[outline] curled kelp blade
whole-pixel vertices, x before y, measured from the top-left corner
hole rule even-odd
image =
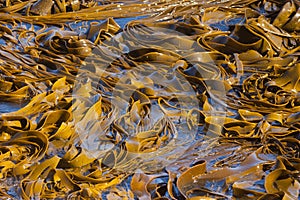
[[[251,154],[238,168],[228,168],[226,167],[209,172],[205,174],[206,170],[206,165],[205,161],[203,162],[197,163],[197,165],[189,169],[185,172],[180,175],[177,181],[177,184],[182,194],[188,197],[188,195],[192,195],[194,190],[199,189],[205,189],[205,182],[214,181],[219,181],[226,178],[226,182],[229,183],[234,180],[237,176],[245,176],[250,173],[250,175],[252,170],[261,170],[259,166],[259,160],[255,154]],[[211,191],[212,198],[213,197],[219,196],[221,191],[215,191]],[[207,190],[210,191],[209,187]],[[226,185],[223,187],[226,188]]]

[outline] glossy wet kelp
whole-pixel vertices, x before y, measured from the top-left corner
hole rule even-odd
[[[299,198],[299,173],[300,167],[299,152],[300,80],[299,45],[299,0],[287,1],[165,1],[145,3],[134,1],[120,3],[116,1],[39,1],[1,1],[0,18],[0,62],[0,103],[14,105],[18,108],[10,112],[2,111],[0,117],[0,156],[1,198],[96,199],[292,199]],[[198,108],[180,107],[178,97],[189,95],[186,84],[167,78],[173,93],[161,90],[155,84],[155,78],[166,69],[178,74],[186,80],[197,97]],[[92,156],[82,145],[79,131],[90,130],[89,140],[99,136],[97,127],[101,127],[105,139],[115,146],[99,156]],[[166,157],[173,162],[158,160],[141,162],[138,155],[159,152],[162,147],[173,148],[176,156],[176,147],[168,145],[175,139],[189,146],[183,154],[177,157],[172,156]],[[198,126],[197,134],[189,141],[176,131],[180,121],[188,127]],[[131,93],[128,109],[120,115],[118,107],[110,102],[116,97],[125,97]],[[148,122],[154,103],[165,115],[152,127]],[[142,76],[132,76],[125,84],[120,84],[120,74],[137,68]],[[149,40],[147,35],[152,37],[158,28],[176,31],[178,35],[160,35],[158,40]],[[123,18],[144,16],[144,18],[131,21],[123,28],[112,18]],[[129,46],[139,48],[123,54]],[[221,84],[226,95],[220,94],[218,88]],[[125,126],[134,128],[137,132],[124,130]],[[98,68],[103,65],[108,67],[103,71]],[[149,75],[149,69],[158,73]],[[78,74],[88,76],[79,79]],[[193,120],[196,113],[199,121]],[[218,107],[226,109],[219,112]],[[115,38],[120,32],[122,37]],[[119,51],[123,56],[116,56]]]

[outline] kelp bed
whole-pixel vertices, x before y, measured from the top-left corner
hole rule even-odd
[[[26,1],[7,0],[0,3],[0,112],[0,174],[1,182],[0,193],[1,199],[211,199],[299,199],[300,140],[300,57],[300,2],[296,0],[287,1],[271,0],[151,1],[123,1],[32,0]],[[172,78],[173,74],[180,74],[181,81]],[[161,80],[165,81],[169,88],[158,84]],[[188,99],[192,99],[196,106],[190,105]],[[96,144],[91,149],[88,144]]]

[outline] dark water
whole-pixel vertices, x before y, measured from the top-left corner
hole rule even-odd
[[[26,105],[26,103],[22,103],[10,102],[1,102],[0,100],[0,114],[2,113],[6,113],[13,112],[18,110]]]
[[[125,26],[128,22],[140,19],[146,18],[148,16],[136,16],[138,17],[123,18],[118,18],[114,19],[118,24],[121,28],[124,28]]]

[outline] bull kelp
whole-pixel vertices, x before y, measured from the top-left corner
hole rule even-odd
[[[285,1],[269,0],[209,0],[162,1],[152,0],[144,1],[48,0],[7,0],[0,3],[0,157],[1,199],[192,199],[287,199],[294,200],[299,198],[300,182],[300,119],[300,59],[300,2],[296,0]]]

